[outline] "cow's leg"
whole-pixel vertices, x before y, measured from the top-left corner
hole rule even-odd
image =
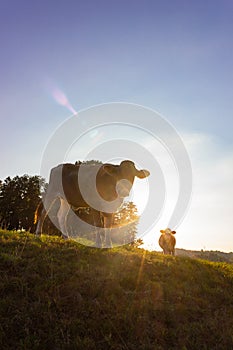
[[[43,224],[46,217],[49,211],[52,207],[56,199],[57,198],[51,198],[48,196],[46,196],[42,204],[43,206],[43,208],[40,214],[37,224],[36,231],[36,235],[41,235],[42,233]]]
[[[67,216],[70,209],[70,206],[67,201],[62,198],[60,198],[60,207],[57,214],[59,226],[62,233],[63,238],[68,238],[68,235],[66,225]]]
[[[108,248],[112,248],[111,234],[111,230],[113,221],[113,216],[114,215],[110,214],[106,216],[104,216],[104,222],[105,238],[105,247]]]
[[[169,248],[165,245],[163,249],[164,256],[165,255],[169,255],[170,253]]]
[[[36,235],[41,235],[42,233],[42,229],[44,221],[47,215],[47,213],[45,209],[46,208],[43,208],[38,221],[36,228]]]
[[[91,215],[92,215],[95,228],[96,232],[96,247],[101,248],[102,246],[101,232],[100,232],[103,225],[102,226],[102,222],[101,213],[98,211],[93,209],[89,209],[91,210]]]

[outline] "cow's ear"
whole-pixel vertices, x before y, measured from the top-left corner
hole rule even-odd
[[[114,175],[117,173],[118,168],[116,166],[109,164],[105,165],[103,165],[102,168],[103,172],[108,174],[109,175],[113,176]]]
[[[141,179],[148,177],[150,174],[151,173],[147,170],[139,170],[141,171],[137,171],[136,176]]]
[[[176,234],[176,231],[173,231],[170,233],[175,234]]]
[[[166,232],[164,230],[160,230],[161,234],[162,233]]]

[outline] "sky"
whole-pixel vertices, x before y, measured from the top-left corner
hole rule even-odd
[[[177,246],[181,248],[233,251],[232,217],[233,173],[233,100],[232,96],[233,86],[233,4],[232,0],[210,1],[189,0],[159,1],[80,1],[76,0],[58,1],[0,0],[0,120],[1,126],[0,149],[0,180],[10,176],[29,174],[40,174],[41,160],[48,141],[56,129],[74,113],[98,104],[113,102],[135,103],[157,111],[169,121],[181,136],[189,154],[193,171],[193,189],[192,200],[184,220],[177,229]],[[159,229],[166,225],[165,217],[144,240],[153,248],[158,249]],[[171,188],[177,176],[173,165],[163,157],[161,164]],[[157,152],[152,144],[150,152]]]

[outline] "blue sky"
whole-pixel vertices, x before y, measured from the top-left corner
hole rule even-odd
[[[144,105],[158,111],[168,119],[186,141],[195,167],[194,172],[197,176],[215,178],[215,171],[220,163],[224,162],[224,169],[216,179],[216,184],[208,190],[210,194],[224,184],[225,196],[223,200],[229,212],[233,209],[228,196],[233,187],[229,172],[232,168],[232,158],[233,100],[232,96],[233,68],[233,4],[231,0],[215,1],[93,1],[33,1],[1,0],[0,5],[0,38],[1,46],[0,61],[0,120],[1,124],[0,153],[1,166],[0,171],[0,178],[28,173],[38,175],[43,151],[51,134],[72,113],[55,101],[52,95],[53,86],[65,93],[75,110],[79,110],[97,104],[115,101],[123,101]],[[207,243],[198,243],[195,247],[218,248],[220,244],[212,245],[210,237]],[[230,217],[222,218],[222,225],[231,226]],[[222,249],[233,250],[233,242],[228,242]],[[218,225],[213,224],[220,229],[221,217]],[[203,191],[204,186],[200,185],[199,191]],[[214,228],[210,225],[209,232]]]

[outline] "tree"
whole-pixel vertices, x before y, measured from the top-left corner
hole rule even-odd
[[[137,239],[137,227],[139,219],[139,218],[136,205],[132,202],[125,202],[118,212],[114,215],[114,225],[113,227],[118,229],[112,238],[112,240],[118,242],[116,243],[125,244],[135,242]]]
[[[34,215],[35,210],[39,202],[41,197],[41,193],[45,188],[45,180],[38,176],[33,176],[25,175],[21,176],[15,176],[14,178],[8,177],[1,183],[0,188],[0,226],[9,230],[16,229],[24,229],[28,230],[32,227],[33,223]]]

